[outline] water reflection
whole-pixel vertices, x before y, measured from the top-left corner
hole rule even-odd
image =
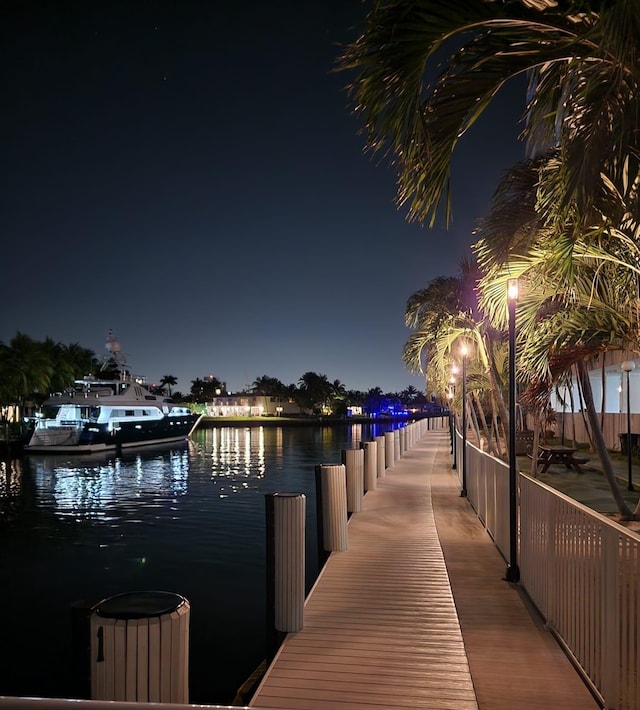
[[[265,451],[264,430],[263,426],[253,428],[227,428],[213,429],[207,437],[207,448],[210,452],[212,478],[219,477],[263,478],[265,474]]]
[[[14,459],[9,461],[4,460],[0,461],[0,500],[5,499],[13,498],[19,495],[22,489],[22,462],[18,459]]]
[[[189,474],[189,449],[186,443],[176,448],[118,455],[111,453],[100,453],[69,458],[60,456],[31,454],[25,461],[32,476],[37,504],[62,517],[70,517],[78,521],[85,519],[110,522],[118,519],[127,501],[143,499],[147,496],[182,496],[186,494]]]

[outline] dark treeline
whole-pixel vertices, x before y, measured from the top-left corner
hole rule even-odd
[[[119,364],[111,357],[99,359],[94,352],[75,343],[67,345],[48,339],[38,341],[18,331],[8,344],[0,343],[0,403],[5,417],[9,406],[23,407],[28,402],[37,408],[52,392],[61,392],[72,386],[75,380],[87,376],[113,378],[119,375]],[[420,406],[426,403],[426,396],[411,385],[400,392],[384,393],[380,387],[374,387],[365,392],[347,389],[340,380],[329,380],[326,375],[313,372],[303,373],[297,383],[286,385],[276,378],[262,375],[254,381],[248,391],[254,394],[283,397],[296,402],[302,410],[318,413],[329,410],[336,415],[344,414],[349,406],[361,406],[373,411],[404,406]],[[163,376],[158,385],[151,385],[149,389],[186,403],[205,403],[222,394],[227,394],[226,383],[213,376],[192,380],[188,394],[174,388],[178,383],[177,377],[169,374]]]

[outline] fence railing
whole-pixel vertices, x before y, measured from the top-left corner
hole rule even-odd
[[[519,553],[520,583],[542,615],[548,627],[575,662],[605,707],[612,710],[635,710],[640,707],[640,636],[637,631],[640,620],[640,537],[623,527],[539,481],[519,472]],[[467,442],[466,465],[467,497],[507,562],[509,553],[508,465]],[[462,436],[456,434],[455,461],[458,477],[462,480]]]

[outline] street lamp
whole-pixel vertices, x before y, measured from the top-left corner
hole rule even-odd
[[[511,582],[517,583],[520,578],[520,572],[517,561],[517,514],[516,473],[517,469],[516,454],[516,374],[515,356],[516,346],[515,342],[516,328],[516,303],[518,299],[518,279],[508,279],[507,286],[508,320],[509,348],[509,496],[509,528],[510,546],[509,561],[506,571],[505,580]]]
[[[466,363],[467,349],[466,344],[463,344],[460,351],[462,356],[462,450],[461,454],[462,464],[462,488],[460,494],[461,497],[467,497],[467,454],[466,445],[467,423],[466,398]]]
[[[636,366],[634,361],[623,361],[621,364],[621,368],[626,374],[626,388],[627,400],[626,404],[627,422],[627,447],[628,469],[628,490],[633,491],[634,489],[632,479],[632,457],[631,434],[631,421],[630,398],[630,372],[634,370]]]

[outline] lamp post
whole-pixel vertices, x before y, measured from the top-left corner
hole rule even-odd
[[[467,423],[466,398],[466,364],[467,348],[465,343],[461,346],[462,364],[462,450],[461,454],[462,470],[462,486],[460,496],[467,497],[467,454],[466,445]]]
[[[623,361],[621,364],[621,368],[626,374],[626,400],[627,428],[627,449],[628,471],[628,490],[633,491],[634,490],[632,478],[632,457],[631,434],[631,421],[630,398],[630,372],[634,370],[636,366],[634,361]]]
[[[516,328],[516,304],[518,297],[518,279],[508,279],[507,286],[508,320],[509,348],[509,496],[509,535],[510,543],[509,562],[506,570],[505,581],[517,583],[520,578],[520,572],[517,561],[517,498],[516,487],[517,483],[516,444],[516,360],[515,356],[516,346],[515,342]]]

